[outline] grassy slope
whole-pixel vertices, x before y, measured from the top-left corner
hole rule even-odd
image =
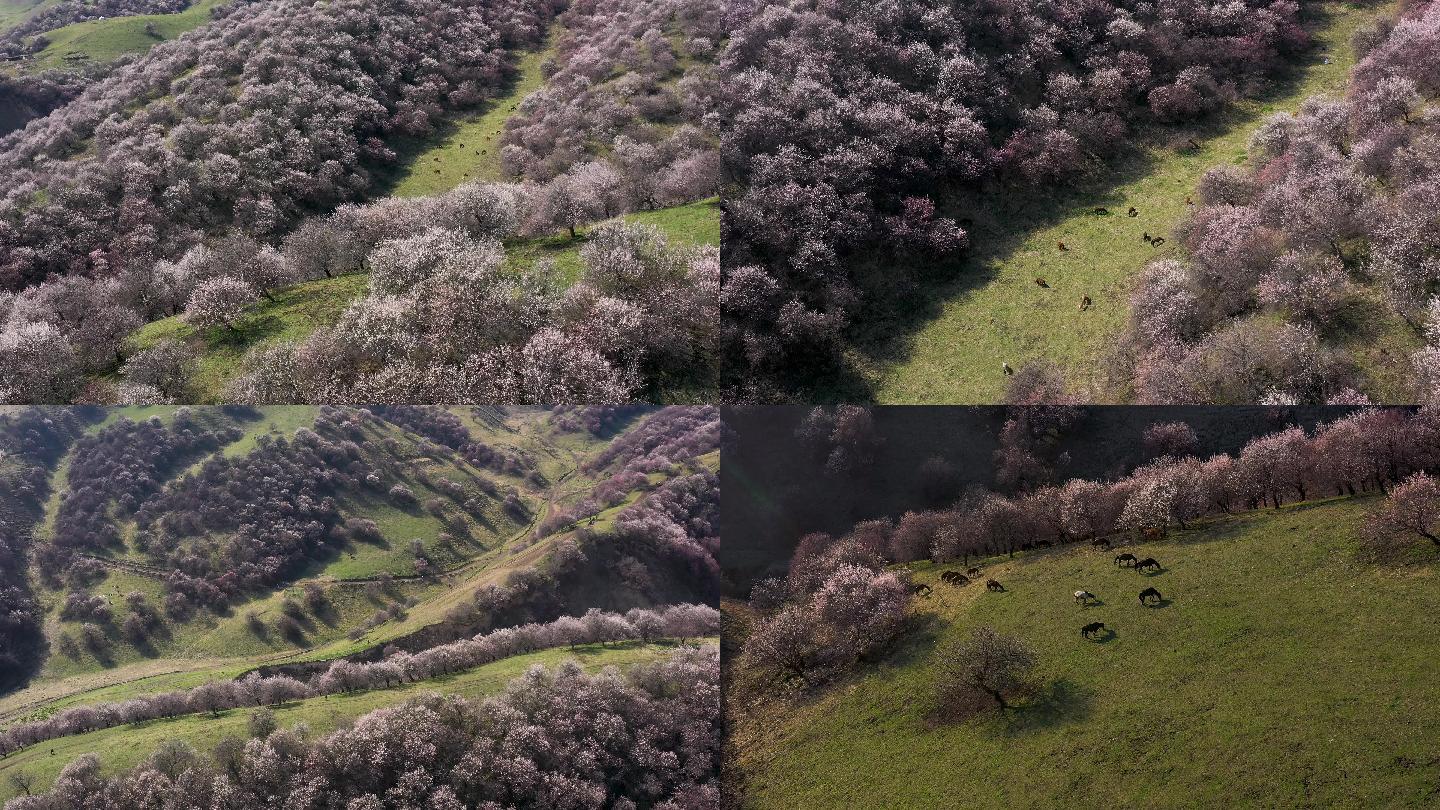
[[[1245,103],[1206,127],[1137,151],[1095,178],[1054,191],[1025,193],[1013,190],[972,201],[975,207],[960,214],[974,218],[972,241],[980,247],[958,271],[956,280],[928,291],[935,303],[918,316],[908,312],[875,326],[873,356],[856,359],[880,403],[976,403],[1001,401],[1004,389],[1001,362],[1017,367],[1044,357],[1065,369],[1075,384],[1093,389],[1100,381],[1098,364],[1126,323],[1129,282],[1150,261],[1175,252],[1175,242],[1156,250],[1142,240],[1142,233],[1167,236],[1187,212],[1186,202],[1204,171],[1217,164],[1244,162],[1250,132],[1269,114],[1297,109],[1307,96],[1342,93],[1355,58],[1348,41],[1353,32],[1391,7],[1327,2],[1327,15],[1312,29],[1318,46],[1294,75],[1261,100]],[[1378,355],[1380,348],[1411,345],[1414,339],[1392,324],[1365,339]],[[1089,294],[1095,303],[1087,312],[1077,311],[1081,297]],[[1197,151],[1183,145],[1191,133],[1202,146]],[[1109,217],[1090,213],[1096,206],[1109,208]],[[1124,215],[1131,205],[1141,212],[1135,219]],[[1036,286],[1035,278],[1047,279],[1049,290]],[[1061,253],[1056,244],[1063,241],[1070,250]]]
[[[197,390],[196,403],[223,403],[225,385],[238,374],[246,352],[257,346],[302,339],[321,326],[333,325],[352,300],[364,294],[368,284],[368,274],[354,274],[295,285],[274,293],[274,303],[260,298],[234,332],[218,327],[202,332],[189,327],[179,316],[148,323],[128,339],[133,351],[150,347],[163,338],[172,338],[192,344],[202,351],[196,382]],[[719,245],[719,209],[716,200],[706,200],[678,207],[626,215],[624,220],[657,226],[673,241],[680,244]],[[552,260],[569,283],[577,281],[582,271],[579,249],[584,243],[583,232],[580,238],[554,237],[512,241],[507,247],[507,264],[517,271],[542,259]]]
[[[87,62],[108,63],[127,55],[146,52],[157,43],[173,39],[208,22],[213,8],[220,6],[229,0],[198,0],[192,6],[176,14],[156,14],[119,17],[75,23],[44,33],[50,44],[24,64],[25,69],[35,72],[51,69],[63,69],[68,65]],[[145,31],[146,25],[153,25],[157,36],[152,36]]]
[[[554,649],[505,659],[460,674],[383,690],[317,698],[289,703],[275,711],[282,728],[306,722],[314,735],[323,735],[364,714],[433,690],[473,698],[496,693],[534,664],[553,666],[571,658],[579,661],[589,672],[612,666],[624,668],[660,659],[675,647],[673,643],[642,644],[634,642],[607,647],[586,645],[573,649]],[[49,741],[0,760],[0,803],[17,795],[5,777],[21,769],[37,778],[36,792],[48,788],[65,765],[84,753],[98,753],[109,774],[135,766],[166,740],[180,738],[206,754],[225,736],[247,736],[247,724],[251,709],[225,711],[218,717],[191,715],[116,728]]]
[[[551,30],[545,48],[525,54],[518,63],[516,77],[508,92],[478,110],[461,117],[446,127],[438,141],[432,139],[402,149],[390,194],[402,197],[428,196],[443,193],[471,180],[506,181],[500,162],[500,140],[507,120],[519,102],[544,84],[543,64],[554,55],[554,46],[559,31]]]
[[[1433,563],[1386,570],[1355,561],[1354,530],[1371,501],[1315,503],[1219,520],[1161,543],[1126,550],[1160,559],[1167,569],[1152,577],[1113,567],[1109,554],[1081,548],[999,563],[986,572],[1008,586],[1005,594],[990,594],[977,584],[958,591],[936,582],[940,567],[920,566],[916,579],[935,583],[935,596],[914,605],[922,626],[886,661],[806,702],[784,708],[741,707],[736,743],[754,807],[943,807],[964,795],[968,806],[1216,807],[1229,805],[1338,807],[1433,806],[1440,769],[1433,733],[1440,716],[1427,673],[1440,653],[1440,595]],[[956,725],[930,723],[931,653],[940,640],[964,636],[981,623],[1025,639],[1039,654],[1040,695],[1022,710]],[[1105,622],[1117,634],[1103,643],[1081,641],[1077,629],[1093,619]],[[1151,584],[1173,601],[1161,608],[1141,608],[1135,594]],[[1082,609],[1070,597],[1080,587],[1096,593],[1105,604]]]
[[[0,33],[26,20],[36,12],[54,3],[56,0],[0,0]]]

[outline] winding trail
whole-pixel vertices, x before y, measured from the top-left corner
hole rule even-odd
[[[927,291],[934,306],[903,324],[878,324],[865,355],[852,358],[880,403],[993,403],[1002,401],[1006,382],[1002,362],[1017,368],[1044,358],[1060,366],[1086,401],[1105,402],[1115,397],[1101,390],[1101,361],[1125,326],[1130,281],[1151,260],[1173,254],[1173,244],[1155,250],[1141,238],[1143,233],[1168,236],[1187,213],[1186,201],[1206,169],[1219,164],[1244,162],[1250,133],[1271,113],[1296,110],[1307,97],[1343,94],[1355,58],[1349,43],[1352,32],[1393,9],[1393,4],[1355,5],[1331,1],[1315,5],[1322,11],[1309,27],[1317,45],[1294,72],[1263,98],[1241,103],[1207,127],[1171,132],[1163,143],[1151,142],[1088,181],[1042,193],[1005,192],[962,201],[961,209],[974,218],[973,243],[979,247],[951,281]],[[1088,294],[1095,305],[1081,312],[1077,304]],[[1140,212],[1134,219],[1125,215],[1132,205]],[[1096,215],[1096,207],[1108,208],[1110,215]],[[1049,288],[1038,287],[1036,278],[1046,279]]]

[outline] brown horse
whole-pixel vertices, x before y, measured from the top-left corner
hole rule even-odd
[[[1155,558],[1146,558],[1136,563],[1134,567],[1137,572],[1143,570],[1161,570],[1162,566]]]
[[[994,579],[987,580],[986,587],[989,592],[1004,592],[1005,588],[1001,583]]]
[[[909,590],[912,595],[919,595],[928,597],[932,594],[933,590],[928,584],[922,583],[911,583]]]
[[[1101,622],[1096,621],[1086,625],[1081,628],[1082,637],[1087,639],[1091,638],[1093,634],[1105,631],[1105,625]]]

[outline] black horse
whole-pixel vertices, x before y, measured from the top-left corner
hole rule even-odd
[[[1114,557],[1114,562],[1116,566],[1132,565],[1136,563],[1137,559],[1136,556],[1130,553],[1123,553]]]
[[[928,584],[922,583],[912,583],[910,586],[910,593],[925,596],[930,596],[933,590]]]
[[[1146,558],[1136,563],[1134,567],[1137,572],[1146,569],[1155,570],[1159,571],[1162,567],[1160,563],[1154,558]]]
[[[1096,621],[1086,625],[1081,628],[1082,637],[1089,639],[1093,634],[1105,631],[1105,625],[1101,622]]]
[[[986,586],[987,590],[993,592],[1004,592],[1005,590],[1004,586],[996,580],[992,579],[987,581]]]
[[[1108,550],[1111,546],[1110,540],[1104,538],[1099,538],[1091,542],[1092,547],[1100,548]]]
[[[943,572],[940,578],[943,582],[959,586],[965,585],[969,583],[969,579],[958,571],[950,570]]]
[[[1140,603],[1143,605],[1147,603],[1147,600],[1153,598],[1157,603],[1163,601],[1163,596],[1155,587],[1150,587],[1140,592],[1139,597]]]

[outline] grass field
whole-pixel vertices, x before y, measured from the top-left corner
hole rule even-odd
[[[558,28],[548,34],[546,47],[526,54],[518,61],[517,75],[507,92],[482,107],[449,123],[438,136],[421,142],[400,145],[400,157],[389,192],[392,196],[413,197],[440,194],[471,180],[506,181],[500,162],[501,140],[505,124],[520,101],[544,85],[543,64],[554,55],[554,44],[559,35]]]
[[[0,33],[24,21],[37,11],[54,4],[55,0],[0,0]]]
[[[457,675],[375,691],[320,697],[286,704],[275,711],[282,728],[306,723],[314,736],[323,735],[368,712],[398,703],[429,690],[475,698],[497,693],[532,665],[554,666],[566,660],[577,660],[591,673],[612,665],[622,669],[659,659],[675,648],[674,642],[659,642],[647,645],[632,641],[611,646],[585,645],[572,649],[557,649],[507,658]],[[135,766],[168,739],[181,739],[206,754],[225,736],[246,736],[250,708],[222,712],[219,716],[191,715],[114,728],[45,742],[0,760],[0,803],[17,795],[6,776],[19,770],[36,777],[35,793],[50,786],[65,764],[86,753],[98,753],[109,774]]]
[[[735,741],[751,807],[952,807],[961,796],[965,807],[1433,807],[1440,790],[1440,754],[1434,742],[1440,707],[1433,694],[1434,661],[1440,658],[1440,598],[1433,552],[1423,548],[1408,565],[1381,569],[1356,559],[1355,531],[1373,499],[1311,503],[1217,519],[1158,543],[1124,549],[1161,560],[1165,570],[1152,576],[1114,567],[1110,554],[1085,547],[990,561],[986,573],[1005,584],[1007,593],[988,593],[979,583],[958,589],[938,583],[939,566],[916,566],[916,580],[935,584],[935,596],[914,603],[916,628],[887,659],[811,697],[757,702],[732,698]],[[990,625],[1031,645],[1039,657],[1036,693],[1018,709],[957,724],[934,723],[930,658],[939,642],[965,636],[978,625]],[[1080,639],[1079,627],[1099,619],[1114,632],[1100,642]],[[1159,607],[1140,607],[1136,593],[1153,584],[1168,600]],[[1070,595],[1083,587],[1103,602],[1081,609]]]
[[[1156,250],[1142,240],[1142,233],[1167,236],[1187,213],[1186,201],[1203,173],[1213,165],[1244,162],[1250,133],[1269,114],[1297,109],[1308,96],[1343,93],[1354,57],[1349,41],[1353,32],[1379,15],[1390,13],[1391,5],[1307,4],[1317,48],[1296,69],[1259,100],[1245,102],[1201,128],[1138,140],[1139,147],[1090,179],[1045,192],[1002,191],[958,201],[954,215],[973,219],[972,242],[976,247],[946,282],[927,287],[922,304],[877,319],[864,328],[854,360],[862,379],[856,383],[882,404],[1001,402],[1005,384],[1002,361],[1016,368],[1044,358],[1059,365],[1090,401],[1110,401],[1114,392],[1102,391],[1099,364],[1126,323],[1130,282],[1149,261],[1175,253],[1175,242]],[[1381,350],[1402,351],[1416,340],[1398,323],[1383,321],[1346,338],[1345,342],[1367,347],[1366,356],[1382,357]],[[1077,304],[1088,294],[1095,305],[1081,313]],[[1201,146],[1195,150],[1184,143],[1191,135]],[[1108,216],[1091,213],[1098,205],[1111,211]],[[1131,205],[1141,213],[1136,219],[1125,216]],[[1034,284],[1036,277],[1047,280],[1048,290]],[[1382,377],[1384,387],[1401,382]]]
[[[192,6],[176,14],[134,15],[75,23],[44,33],[50,44],[23,65],[25,70],[36,72],[51,69],[62,69],[74,63],[108,63],[130,54],[144,53],[157,43],[173,39],[211,20],[211,11],[229,0],[198,0]],[[147,26],[153,26],[154,36],[147,32]]]
[[[288,341],[300,341],[322,326],[334,325],[350,302],[366,293],[368,274],[358,273],[294,285],[272,293],[274,301],[259,299],[233,331],[222,327],[196,331],[179,316],[148,323],[128,338],[131,353],[148,348],[165,338],[177,339],[200,349],[199,366],[194,379],[196,394],[192,401],[199,404],[217,404],[229,401],[224,392],[227,384],[239,374],[245,354],[252,348]],[[654,225],[662,230],[674,243],[692,245],[719,245],[719,209],[717,200],[711,199],[671,208],[625,215],[624,220]],[[513,240],[507,243],[507,266],[517,272],[541,260],[551,260],[569,284],[578,280],[583,270],[579,252],[588,231],[582,231],[576,240],[565,236]]]

